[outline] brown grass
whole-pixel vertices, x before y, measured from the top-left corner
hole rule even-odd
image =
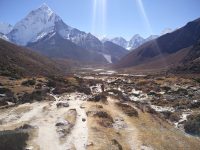
[[[115,103],[125,114],[131,117],[134,116],[134,117],[138,117],[138,113],[136,109],[131,106],[127,104],[123,104],[123,103],[118,102],[116,103]]]
[[[194,150],[199,149],[200,145],[200,140],[186,135],[181,131],[177,129],[176,129],[171,125],[156,117],[156,118],[150,115],[152,114],[144,113],[140,112],[139,115],[140,115],[140,119],[135,119],[133,118],[132,122],[134,123],[139,131],[139,137],[140,139],[143,143],[143,145],[150,145],[154,148],[160,150],[166,149],[166,150],[170,149],[171,150],[181,150],[185,149],[190,150]]]
[[[88,120],[89,135],[89,139],[88,141],[93,143],[92,146],[88,146],[87,148],[88,150],[101,149],[107,149],[120,150],[121,148],[124,149],[130,149],[130,147],[128,143],[128,140],[126,140],[127,132],[124,130],[117,130],[111,127],[101,126],[103,125],[99,124],[99,120],[103,122],[105,118],[94,117],[91,115],[89,115],[87,120]],[[98,102],[98,103],[87,102],[87,111],[101,111],[105,112],[111,116],[113,118],[117,116],[118,114],[114,111],[113,104],[112,105],[110,104],[106,105]],[[102,105],[103,107],[104,108],[95,107],[98,105]]]

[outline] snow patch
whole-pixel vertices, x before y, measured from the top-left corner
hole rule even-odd
[[[106,60],[110,63],[112,63],[111,55],[106,54],[102,53],[102,54]]]

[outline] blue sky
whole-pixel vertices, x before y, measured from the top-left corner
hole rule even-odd
[[[0,0],[0,22],[4,22],[9,23],[13,25],[18,21],[27,15],[32,9],[36,9],[38,7],[43,3],[45,3],[51,7],[64,21],[67,24],[71,26],[79,29],[86,32],[94,32],[92,33],[99,36],[103,36],[105,35],[109,37],[121,36],[127,39],[131,38],[135,34],[139,34],[145,37],[149,36],[151,34],[160,34],[163,29],[168,28],[176,29],[184,25],[188,22],[200,17],[200,13],[199,8],[200,4],[200,0]],[[94,10],[94,1],[98,1],[96,5],[96,9]]]

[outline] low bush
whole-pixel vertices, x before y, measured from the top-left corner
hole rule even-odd
[[[44,98],[48,95],[46,94],[50,91],[47,89],[41,89],[43,90],[38,90],[34,91],[31,93],[26,93],[21,97],[20,97],[18,102],[21,103],[30,103],[34,101],[41,101],[46,99]]]
[[[32,86],[36,84],[36,80],[34,79],[29,79],[22,82],[23,87],[24,86]]]
[[[131,106],[127,104],[119,103],[120,102],[116,103],[117,106],[122,109],[122,111],[126,114],[131,117],[134,116],[134,117],[138,117],[139,115],[136,109]]]
[[[193,80],[196,81],[194,82],[200,83],[200,78],[197,78]]]
[[[28,136],[29,137],[27,132],[12,130],[14,131],[10,130],[7,130],[9,131],[0,131],[0,149],[3,150],[21,150],[25,149],[26,145],[26,141],[28,140]]]
[[[112,127],[113,122],[114,124],[113,118],[106,112],[102,111],[99,111],[95,112],[93,116],[96,117],[101,118],[101,120],[98,120],[98,122],[101,126],[109,128]]]
[[[188,116],[188,120],[184,123],[184,127],[185,131],[186,132],[190,134],[200,136],[200,114],[195,114],[197,115],[192,115]]]

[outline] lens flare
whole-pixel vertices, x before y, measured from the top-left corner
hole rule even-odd
[[[142,0],[136,0],[138,6],[141,14],[145,22],[145,24],[147,28],[148,32],[151,32],[149,33],[153,34],[152,28],[149,20],[144,7]]]
[[[93,10],[92,14],[93,12],[92,25],[92,33],[94,34],[98,34],[97,32],[97,28],[99,33],[100,31],[102,35],[101,36],[106,34],[106,17],[107,11],[106,13],[107,7],[107,0],[93,0]]]
[[[150,34],[152,35],[154,34],[150,23],[149,19],[145,10],[145,8],[142,0],[136,0],[138,7],[143,18],[147,29]],[[151,41],[153,42],[155,50],[159,53],[157,54],[160,54],[161,60],[164,65],[167,66],[167,62],[165,57],[163,56],[160,48],[159,45],[156,40]]]

